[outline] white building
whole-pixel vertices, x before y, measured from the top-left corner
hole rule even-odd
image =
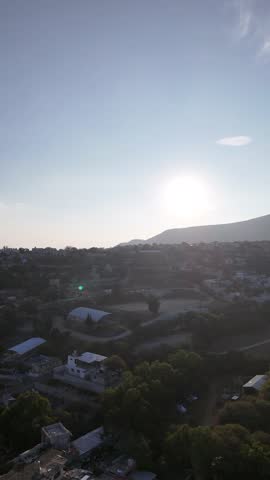
[[[80,355],[79,356],[76,351],[69,355],[68,356],[68,360],[66,366],[69,374],[76,376],[80,378],[85,379],[92,377],[104,371],[103,363],[107,357],[89,352],[86,352]]]

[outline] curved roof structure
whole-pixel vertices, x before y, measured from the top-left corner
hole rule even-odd
[[[104,318],[106,316],[111,315],[110,313],[99,310],[97,310],[92,308],[82,307],[78,307],[74,309],[69,313],[69,317],[73,317],[81,321],[85,321],[88,317],[89,316],[94,322],[98,322]]]

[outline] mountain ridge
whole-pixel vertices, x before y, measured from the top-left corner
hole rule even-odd
[[[135,239],[120,245],[153,244],[175,244],[184,242],[191,243],[207,243],[216,242],[253,241],[270,241],[270,214],[253,218],[252,219],[235,222],[221,224],[205,225],[168,229],[156,235],[145,240]]]

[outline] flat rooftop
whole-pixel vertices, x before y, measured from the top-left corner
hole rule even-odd
[[[48,436],[53,437],[64,434],[68,434],[67,433],[71,435],[71,433],[61,422],[57,422],[59,423],[52,424],[42,428],[42,431],[46,433]]]
[[[89,363],[88,364],[95,362],[99,362],[104,361],[107,357],[97,354],[89,352],[86,352],[77,357],[77,360],[79,360],[85,363]]]

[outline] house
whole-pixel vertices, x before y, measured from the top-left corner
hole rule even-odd
[[[68,372],[72,375],[74,375],[83,379],[88,378],[95,377],[99,373],[104,371],[103,363],[107,357],[89,352],[86,352],[80,355],[79,356],[75,350],[72,355],[68,355],[67,368]]]
[[[256,375],[246,383],[244,384],[242,388],[244,393],[247,394],[252,394],[257,393],[262,389],[263,385],[267,382],[268,378],[268,376],[266,375]]]
[[[93,322],[97,323],[103,319],[111,314],[103,311],[85,307],[77,307],[70,312],[68,316],[68,320],[74,321],[85,322],[89,317]]]
[[[100,393],[109,387],[114,387],[120,383],[122,376],[122,371],[106,365],[105,360],[108,358],[91,352],[85,352],[80,355],[75,351],[70,355],[68,355],[68,359],[66,365],[62,365],[53,369],[53,378],[69,385],[72,385],[77,388],[91,392]]]
[[[80,437],[71,443],[73,448],[79,456],[80,458],[85,457],[87,456],[97,448],[103,445],[104,441],[104,431],[103,427],[100,427]]]
[[[25,356],[38,347],[43,344],[46,343],[46,340],[42,338],[38,337],[33,337],[15,346],[8,349],[9,352],[19,355],[20,357]]]
[[[122,378],[122,371],[107,366],[105,361],[107,357],[97,354],[89,352],[85,352],[80,355],[75,351],[70,356],[69,354],[67,362],[64,366],[56,367],[53,371],[53,378],[82,390],[98,393],[102,393],[105,389],[105,388],[118,386]]]

